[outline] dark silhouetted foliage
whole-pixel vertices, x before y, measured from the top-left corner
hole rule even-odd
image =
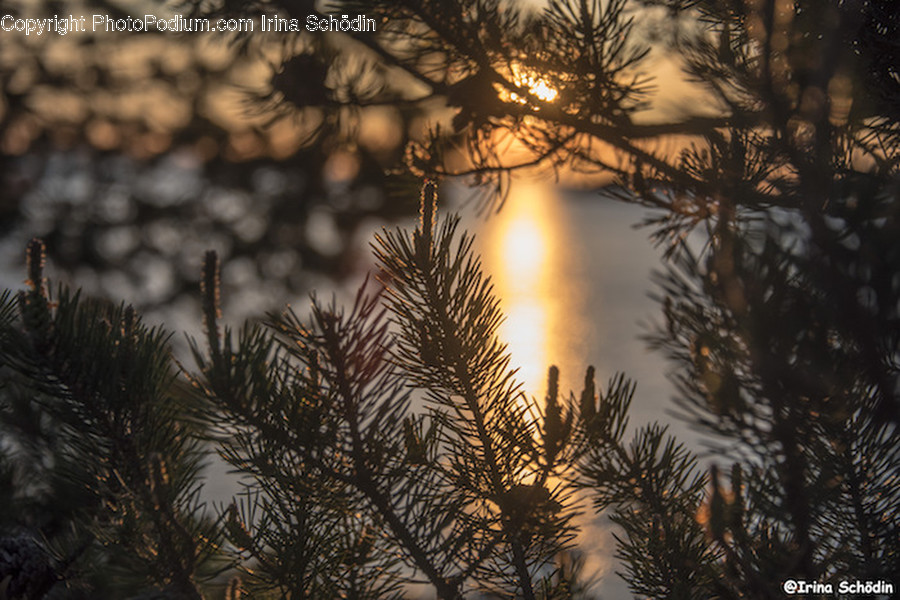
[[[235,333],[219,325],[219,269],[217,255],[208,253],[201,285],[206,342],[193,344],[198,369],[178,379],[161,332],[142,327],[133,310],[83,300],[63,289],[52,300],[42,282],[39,243],[31,246],[30,290],[2,302],[3,468],[12,515],[4,521],[6,564],[32,565],[0,585],[44,590],[47,565],[64,584],[108,595],[119,591],[233,597],[405,597],[420,582],[440,597],[570,598],[583,583],[574,555],[579,494],[613,519],[625,577],[634,593],[653,598],[781,598],[783,581],[888,580],[900,571],[898,459],[900,250],[897,221],[900,189],[895,20],[887,2],[550,2],[544,11],[491,0],[417,2],[341,2],[334,9],[378,15],[377,33],[293,37],[282,46],[284,64],[259,106],[276,114],[320,110],[329,124],[372,105],[442,108],[428,134],[407,144],[406,164],[417,175],[467,174],[502,193],[515,170],[532,168],[615,176],[619,198],[655,209],[645,224],[667,252],[657,291],[664,319],[647,339],[673,359],[680,412],[709,435],[716,451],[708,468],[656,423],[630,430],[626,422],[634,384],[619,376],[600,392],[589,369],[580,398],[560,396],[555,368],[542,406],[522,393],[495,330],[502,316],[469,238],[454,219],[435,219],[433,183],[425,184],[417,230],[383,233],[374,244],[381,274],[347,310],[315,301],[309,320],[289,311]],[[706,95],[677,118],[653,117],[655,93],[645,75],[655,37]],[[204,439],[245,477],[245,493],[220,511],[204,511],[196,504]],[[271,8],[301,18],[316,8],[303,4],[236,6],[228,3],[198,6],[211,15],[256,15]],[[325,89],[297,90],[298,72],[324,78]],[[213,577],[217,565],[240,574],[227,585]],[[52,502],[70,492],[74,503],[58,508]]]

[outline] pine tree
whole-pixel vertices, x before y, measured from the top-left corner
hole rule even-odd
[[[408,584],[426,583],[442,598],[483,597],[570,598],[582,588],[573,551],[576,483],[570,469],[580,451],[574,403],[560,399],[557,370],[551,369],[544,406],[522,393],[496,330],[502,316],[468,234],[459,232],[459,218],[435,219],[435,184],[423,187],[421,222],[412,234],[399,230],[380,235],[375,252],[381,263],[379,283],[364,284],[349,311],[314,301],[308,322],[289,311],[235,333],[220,327],[218,265],[214,253],[207,254],[202,283],[206,348],[193,344],[198,373],[187,375],[191,390],[176,375],[165,332],[143,326],[133,309],[80,298],[62,286],[52,299],[43,280],[41,242],[29,245],[29,291],[4,297],[2,333],[6,408],[3,413],[4,459],[17,469],[10,474],[13,513],[5,520],[0,573],[4,598],[38,598],[64,593],[93,597],[208,597],[219,588],[204,578],[231,568],[240,574],[226,588],[227,597],[352,598],[409,597]],[[210,511],[200,503],[200,467],[206,455],[204,440],[215,444],[223,458],[246,476],[243,493],[222,511]],[[18,444],[66,467],[40,471],[30,484],[24,470],[43,462]],[[34,418],[51,424],[36,435],[26,427]],[[66,489],[79,503],[67,506]]]
[[[516,384],[506,349],[495,334],[502,315],[467,234],[460,234],[458,217],[435,222],[435,185],[429,182],[423,189],[421,221],[411,236],[404,231],[386,232],[375,241],[381,268],[378,284],[363,286],[349,312],[315,301],[309,323],[290,312],[272,317],[266,328],[246,328],[234,341],[230,331],[217,334],[216,261],[208,255],[204,279],[208,353],[194,349],[203,375],[195,380],[210,404],[208,422],[217,424],[225,459],[249,477],[243,502],[229,509],[229,539],[245,566],[244,582],[249,592],[273,588],[290,597],[388,597],[400,593],[403,584],[422,577],[443,599],[456,599],[477,592],[493,597],[555,598],[564,593],[560,577],[554,577],[554,559],[572,544],[572,487],[561,479],[572,453],[573,411],[560,406],[555,390],[549,394],[543,412]],[[410,410],[414,395],[424,403],[423,411]]]
[[[896,446],[892,422],[877,419],[877,391],[852,361],[843,366],[847,348],[831,343],[836,376],[824,383],[799,377],[793,385],[844,391],[842,396],[802,396],[798,404],[770,391],[787,382],[775,359],[786,354],[799,375],[817,358],[816,330],[787,336],[797,348],[790,354],[755,351],[752,319],[761,311],[824,310],[802,276],[767,256],[729,250],[745,261],[731,266],[748,288],[746,305],[738,303],[718,270],[696,272],[685,258],[681,274],[669,273],[668,325],[660,340],[692,369],[682,380],[685,408],[709,428],[742,442],[722,451],[734,461],[726,484],[715,465],[707,476],[690,453],[656,424],[628,433],[628,408],[635,386],[620,375],[600,394],[590,368],[579,401],[560,399],[557,368],[551,368],[543,407],[521,392],[495,330],[502,317],[468,235],[459,233],[456,217],[436,223],[434,183],[423,189],[421,221],[413,233],[385,232],[376,242],[380,282],[363,286],[349,311],[315,301],[308,322],[289,311],[235,333],[219,325],[217,260],[207,254],[202,281],[206,348],[193,344],[198,368],[189,394],[175,377],[164,333],[144,327],[131,309],[78,298],[62,287],[53,301],[43,281],[41,243],[29,245],[29,291],[4,298],[2,340],[6,374],[4,430],[28,441],[26,412],[52,424],[33,446],[67,468],[40,473],[51,486],[26,485],[21,470],[12,472],[12,498],[23,508],[4,529],[2,580],[6,597],[43,597],[61,582],[74,593],[112,597],[144,590],[140,597],[207,597],[204,563],[225,553],[240,575],[226,587],[227,597],[352,598],[408,597],[410,582],[425,582],[441,597],[572,598],[582,585],[566,557],[574,548],[575,489],[587,490],[596,511],[608,511],[621,530],[618,549],[633,591],[651,597],[763,598],[778,594],[781,580],[890,576],[896,566]],[[204,438],[246,478],[243,493],[214,519],[198,502]],[[70,510],[54,511],[61,480],[83,500]],[[41,463],[9,443],[14,466]],[[22,501],[44,501],[52,520]],[[689,355],[676,354],[683,337],[691,338]],[[707,296],[690,286],[699,277]],[[772,372],[752,364],[764,357]]]
[[[887,577],[898,571],[897,415],[900,408],[898,195],[900,178],[897,13],[891,1],[867,0],[856,2],[550,1],[542,12],[488,0],[340,3],[336,7],[384,15],[379,35],[353,36],[382,64],[415,80],[407,101],[444,102],[455,116],[409,147],[409,166],[426,174],[466,174],[501,191],[518,169],[568,170],[617,176],[616,196],[657,210],[647,222],[670,261],[657,283],[665,321],[649,339],[674,359],[683,416],[719,440],[715,463],[705,478],[696,474],[695,461],[653,428],[640,430],[631,447],[614,435],[595,432],[582,468],[589,485],[598,488],[597,505],[625,511],[616,516],[627,532],[622,548],[634,590],[654,596],[692,595],[667,587],[689,581],[724,597],[772,597],[786,578],[834,581],[842,577]],[[648,87],[648,36],[659,38],[706,95],[707,114],[687,112],[682,118],[650,122],[653,97],[668,93]],[[685,513],[701,517],[705,528],[684,521],[681,539],[646,547],[641,538],[656,531],[644,520],[627,519],[628,508],[674,526]],[[627,469],[672,473],[642,485],[619,488],[611,475]],[[649,499],[665,490],[672,499],[654,507]],[[661,142],[679,135],[677,152]],[[685,241],[699,233],[702,249]],[[695,568],[693,579],[675,575]],[[509,153],[512,139],[523,152]]]
[[[628,408],[635,384],[618,376],[600,393],[589,369],[579,400],[559,394],[557,370],[550,369],[543,406],[523,394],[495,330],[502,316],[467,235],[455,220],[435,218],[433,183],[423,190],[421,220],[414,232],[385,231],[374,244],[381,271],[347,310],[315,300],[309,320],[289,311],[235,333],[220,326],[217,258],[207,255],[203,282],[205,344],[195,343],[190,392],[179,383],[161,331],[144,328],[132,310],[81,299],[62,288],[52,300],[42,280],[39,243],[30,246],[30,291],[4,296],[0,316],[3,363],[3,491],[14,511],[3,523],[1,593],[40,596],[60,579],[96,593],[212,594],[202,583],[204,558],[224,555],[241,575],[228,585],[228,597],[384,598],[409,596],[408,583],[423,582],[440,597],[565,598],[580,585],[565,556],[573,549],[578,490],[617,524],[618,551],[633,592],[653,598],[781,598],[784,580],[888,579],[900,570],[898,460],[898,146],[896,11],[881,1],[797,3],[652,2],[690,26],[662,30],[693,76],[704,81],[721,114],[653,124],[639,118],[650,92],[640,74],[645,55],[626,2],[553,2],[539,15],[493,1],[341,3],[340,7],[381,10],[384,36],[354,37],[383,63],[384,86],[344,76],[324,98],[333,111],[373,103],[426,103],[442,96],[456,117],[408,150],[409,167],[427,175],[452,173],[452,150],[466,150],[464,172],[501,185],[518,167],[568,167],[618,175],[622,199],[660,209],[651,226],[669,261],[657,281],[664,320],[648,339],[673,359],[681,413],[720,442],[709,469],[658,425],[628,428]],[[212,517],[196,504],[205,439],[245,478],[245,492]],[[647,142],[673,133],[693,136],[679,153],[656,151]],[[522,161],[504,162],[509,135],[531,152]],[[389,84],[399,69],[420,83],[400,91]],[[699,230],[705,243],[699,249],[684,240]]]
[[[101,592],[118,596],[156,585],[173,598],[202,598],[198,586],[205,564],[216,549],[217,525],[200,514],[199,474],[205,453],[185,416],[186,407],[178,392],[166,336],[160,329],[145,327],[131,307],[84,299],[62,286],[53,298],[43,277],[44,244],[35,239],[28,247],[28,291],[3,295],[0,330],[4,375],[3,448],[10,487],[3,524],[3,559],[0,565],[4,598],[41,598],[61,580],[71,584],[68,594],[85,598]]]

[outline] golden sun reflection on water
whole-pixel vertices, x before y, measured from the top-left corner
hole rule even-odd
[[[502,238],[502,270],[507,273],[507,285],[515,292],[521,293],[533,288],[540,280],[541,273],[545,268],[547,248],[544,238],[545,233],[541,229],[533,214],[518,214],[508,224]]]
[[[552,188],[540,185],[519,185],[512,190],[502,210],[488,221],[480,236],[487,269],[492,276],[505,318],[499,332],[500,339],[508,344],[512,366],[518,369],[518,376],[527,394],[541,399],[545,392],[547,368],[551,365],[578,365],[581,361],[573,354],[585,341],[578,336],[578,320],[583,312],[576,282],[571,275],[572,258],[565,244],[569,234],[560,199]]]
[[[518,377],[526,394],[537,399],[539,405],[543,407],[549,365],[560,366],[560,392],[567,397],[570,390],[579,394],[597,326],[588,326],[592,312],[599,310],[597,299],[589,300],[585,278],[588,264],[602,258],[584,254],[585,242],[576,237],[584,227],[571,221],[573,213],[554,189],[548,186],[519,184],[513,188],[503,208],[479,228],[479,248],[506,318],[498,332],[500,339],[508,345],[512,366],[518,369]],[[575,518],[580,531],[576,542],[578,549],[584,553],[586,575],[604,574],[609,582],[613,565],[611,538],[608,529],[588,510]],[[582,508],[590,504],[586,498],[578,496]]]

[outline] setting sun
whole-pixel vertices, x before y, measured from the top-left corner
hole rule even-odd
[[[523,68],[514,65],[512,69],[512,82],[520,88],[525,88],[533,96],[544,102],[553,102],[559,97],[559,92],[546,78],[525,72]],[[515,92],[504,88],[500,95],[502,100],[524,104],[528,104],[528,98]]]
[[[530,77],[526,77],[516,83],[524,87],[528,87],[530,93],[542,100],[546,102],[553,102],[558,96],[558,90],[554,89],[545,79]],[[514,93],[512,96],[514,100],[518,99]]]

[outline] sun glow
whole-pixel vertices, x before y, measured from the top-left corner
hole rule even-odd
[[[520,87],[527,87],[530,93],[545,102],[553,102],[558,96],[558,90],[554,89],[546,80],[532,77],[526,77],[516,81]],[[513,100],[517,99],[516,94],[513,94]]]
[[[512,78],[513,82],[517,87],[527,89],[530,95],[544,102],[550,103],[555,101],[559,97],[559,92],[546,78],[526,73],[522,68],[518,68],[514,66],[512,70]],[[501,91],[501,99],[505,101],[527,104],[530,99],[516,92],[505,89]]]

